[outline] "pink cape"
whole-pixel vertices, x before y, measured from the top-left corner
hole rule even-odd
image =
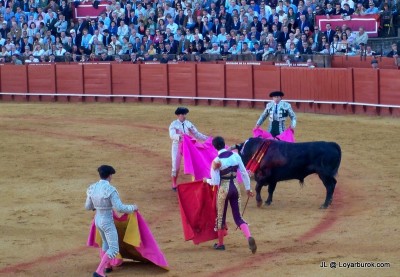
[[[260,128],[256,128],[254,129],[253,130],[253,137],[261,137],[267,139],[275,139],[288,142],[295,142],[294,131],[293,129],[289,128],[287,129],[275,138],[268,132]]]
[[[134,250],[135,253],[138,252],[140,256],[139,255],[137,260],[147,260],[160,267],[168,270],[168,263],[163,253],[160,249],[149,228],[147,224],[144,219],[139,212],[136,212],[130,216],[136,217],[136,220],[138,221],[132,220],[132,225],[130,226],[131,222],[130,218],[128,214],[124,214],[119,217],[114,211],[113,214],[115,223],[129,221],[125,227],[124,231],[124,235],[126,235],[125,232],[129,227],[134,227],[129,230],[132,230],[138,227],[139,234],[128,234],[132,237],[136,237],[140,242],[140,246],[135,246],[124,243],[125,247],[132,248],[129,250]],[[96,243],[96,227],[93,219],[90,228],[90,230],[87,242],[87,246],[98,247],[100,246]],[[122,263],[122,259],[115,258],[111,263],[113,266],[117,266]],[[123,251],[128,253],[133,251]],[[121,248],[121,240],[119,243]],[[137,224],[137,226],[131,226]],[[132,258],[131,256],[126,258]]]
[[[184,162],[184,173],[192,175],[197,180],[202,180],[204,177],[209,178],[210,176],[210,172],[211,164],[213,160],[218,154],[217,150],[213,147],[212,142],[212,136],[202,143],[197,142],[195,139],[187,135],[183,136],[182,150]]]
[[[184,162],[184,173],[194,176],[194,180],[201,180],[204,178],[210,178],[210,172],[211,164],[213,160],[218,154],[212,145],[212,137],[210,137],[203,143],[199,143],[193,138],[184,134],[182,146],[182,151]],[[290,142],[295,142],[294,129],[289,128],[277,137],[280,140]],[[261,128],[253,129],[253,137],[260,137],[268,139],[274,139],[272,135],[268,132],[261,129]],[[241,177],[239,173],[238,181],[241,182]]]

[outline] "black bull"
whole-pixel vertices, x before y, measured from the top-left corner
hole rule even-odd
[[[335,178],[339,168],[341,160],[341,149],[339,145],[333,142],[317,142],[291,143],[280,141],[272,141],[266,154],[262,159],[259,167],[254,174],[255,181],[257,182],[256,187],[256,195],[257,205],[261,206],[262,202],[261,193],[262,186],[268,186],[268,198],[265,203],[269,206],[272,201],[273,195],[277,182],[286,180],[297,179],[303,184],[304,178],[316,172],[326,188],[326,197],[325,201],[320,208],[327,208],[332,202],[333,195],[335,188],[337,182]],[[244,164],[246,165],[265,139],[259,138],[250,138],[247,142],[237,145],[239,152]]]

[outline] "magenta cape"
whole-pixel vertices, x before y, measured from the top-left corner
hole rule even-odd
[[[178,184],[178,194],[183,230],[185,240],[192,240],[195,245],[204,242],[219,238],[217,232],[214,230],[215,226],[215,222],[217,215],[217,211],[216,202],[218,187],[208,185],[200,181],[189,182],[191,183]]]
[[[197,180],[201,180],[205,177],[210,178],[210,169],[213,159],[219,154],[212,145],[212,136],[202,143],[197,142],[195,139],[187,135],[183,135],[182,151],[184,162],[184,173],[192,175]]]
[[[260,128],[256,128],[254,129],[253,130],[253,137],[261,137],[267,139],[275,139],[288,142],[295,142],[294,131],[293,129],[289,128],[287,129],[275,138],[268,132]]]
[[[131,259],[141,261],[149,261],[160,267],[168,270],[168,263],[163,253],[160,249],[147,224],[139,212],[130,215],[124,214],[120,217],[115,213],[113,213],[114,219],[117,229],[119,238],[120,250],[120,255],[110,263],[116,267],[122,263],[122,258]],[[96,231],[96,227],[93,220],[91,224],[90,230],[87,243],[88,246],[99,247],[99,242],[102,239]]]
[[[201,180],[204,178],[210,178],[210,170],[211,164],[213,160],[218,154],[212,145],[212,137],[210,137],[203,143],[199,143],[193,138],[187,135],[183,135],[182,151],[184,162],[184,173],[194,176],[194,180]],[[295,142],[294,129],[289,128],[277,137],[280,140],[290,142]],[[274,139],[272,135],[268,132],[259,128],[255,128],[257,129],[253,129],[253,137],[260,137],[268,139]],[[242,180],[239,176],[239,182]]]

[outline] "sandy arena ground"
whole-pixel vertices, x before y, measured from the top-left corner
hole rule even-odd
[[[295,181],[278,183],[272,207],[257,208],[255,200],[251,199],[244,215],[258,244],[258,252],[252,256],[240,231],[234,231],[232,216],[228,216],[231,229],[225,243],[227,248],[225,252],[212,250],[212,242],[199,245],[184,241],[176,194],[170,190],[170,141],[167,128],[174,118],[175,105],[149,104],[32,104],[0,103],[0,182],[2,192],[0,198],[1,237],[0,252],[0,276],[91,276],[98,263],[98,250],[84,246],[93,212],[84,210],[85,192],[88,185],[98,180],[96,169],[101,164],[112,164],[118,172],[112,180],[125,203],[137,203],[170,264],[170,272],[152,265],[128,261],[108,276],[359,276],[400,276],[400,231],[399,206],[400,200],[399,119],[361,116],[329,116],[309,114],[298,114],[297,141],[333,140],[341,145],[343,154],[333,206],[326,210],[320,210],[319,206],[325,198],[325,188],[316,176],[308,177],[303,188]],[[239,143],[249,137],[261,110],[190,106],[189,118],[204,134],[225,136],[227,144]],[[341,262],[373,262],[376,268],[338,268]],[[390,268],[377,268],[379,262],[390,262]],[[328,267],[331,260],[337,262],[336,270]],[[264,187],[262,195],[265,201],[268,192]],[[189,181],[191,176],[184,176],[180,181]],[[328,268],[320,266],[324,260]]]

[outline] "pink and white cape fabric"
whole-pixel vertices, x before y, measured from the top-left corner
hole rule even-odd
[[[149,228],[146,222],[139,212],[136,212],[132,214],[124,214],[120,216],[114,212],[113,213],[114,221],[119,234],[123,238],[119,240],[120,253],[116,258],[112,259],[111,264],[113,266],[118,266],[122,264],[123,258],[141,261],[149,261],[158,266],[167,270],[169,270],[168,263],[163,253],[160,249]],[[93,220],[91,224],[90,230],[87,242],[87,246],[98,247],[101,245],[101,235],[96,231],[96,227]]]

